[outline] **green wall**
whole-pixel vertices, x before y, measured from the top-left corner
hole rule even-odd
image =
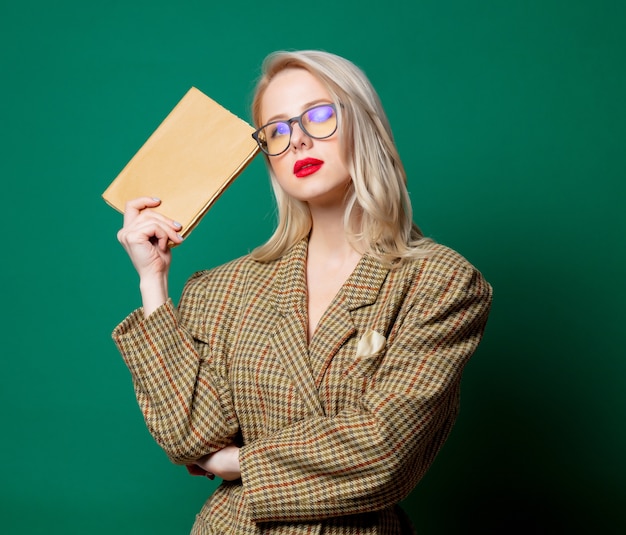
[[[405,504],[422,535],[513,533],[624,533],[626,423],[624,327],[625,312],[626,46],[626,3],[616,0],[455,0],[287,3],[187,1],[0,1],[1,157],[3,244],[0,264],[4,310],[1,328],[0,408],[3,427],[0,443],[0,532],[8,534],[184,534],[215,484],[170,464],[145,430],[128,374],[110,338],[110,330],[139,303],[137,278],[115,236],[122,220],[99,196],[183,93],[193,84],[245,119],[260,61],[270,51],[283,48],[322,48],[351,58],[369,74],[386,106],[408,172],[416,220],[428,235],[460,251],[483,271],[495,289],[494,309],[484,342],[466,370],[460,421],[433,468]],[[177,297],[188,274],[245,253],[269,235],[275,218],[264,163],[258,157],[175,254],[171,287]]]

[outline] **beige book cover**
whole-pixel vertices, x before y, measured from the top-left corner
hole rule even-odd
[[[123,213],[127,201],[142,196],[158,197],[162,201],[156,211],[182,224],[181,235],[185,237],[191,232],[212,205],[257,154],[258,146],[251,135],[254,130],[247,122],[239,118],[197,89],[192,87],[178,103],[103,193],[104,200],[115,209]]]

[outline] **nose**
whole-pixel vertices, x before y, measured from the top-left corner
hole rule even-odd
[[[311,141],[311,139],[306,133],[299,125],[298,121],[294,121],[291,123],[292,129],[290,144],[295,149],[303,146],[303,145],[308,147]]]

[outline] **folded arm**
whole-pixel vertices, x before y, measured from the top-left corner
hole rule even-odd
[[[173,304],[169,301],[144,320],[142,311],[137,311],[127,318],[113,333],[114,339],[131,373],[137,399],[149,431],[173,462],[188,465],[203,455],[220,449],[232,443],[238,431],[238,424],[229,387],[222,373],[216,369],[207,344],[194,339],[180,324]]]
[[[246,500],[255,521],[307,521],[384,509],[406,497],[429,467],[449,433],[457,414],[459,389],[462,369],[480,341],[491,303],[491,288],[472,268],[456,272],[454,279],[436,295],[428,295],[411,309],[373,377],[347,376],[345,380],[366,383],[360,403],[333,416],[309,418],[296,423],[274,435],[243,446],[239,456]]]

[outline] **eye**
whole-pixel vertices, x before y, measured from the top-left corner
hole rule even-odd
[[[321,123],[326,121],[333,117],[334,113],[334,109],[329,105],[324,105],[313,108],[306,113],[307,121],[314,123]]]
[[[274,138],[285,135],[289,135],[290,129],[288,124],[284,122],[277,122],[272,124],[268,126],[270,136],[268,137]]]

